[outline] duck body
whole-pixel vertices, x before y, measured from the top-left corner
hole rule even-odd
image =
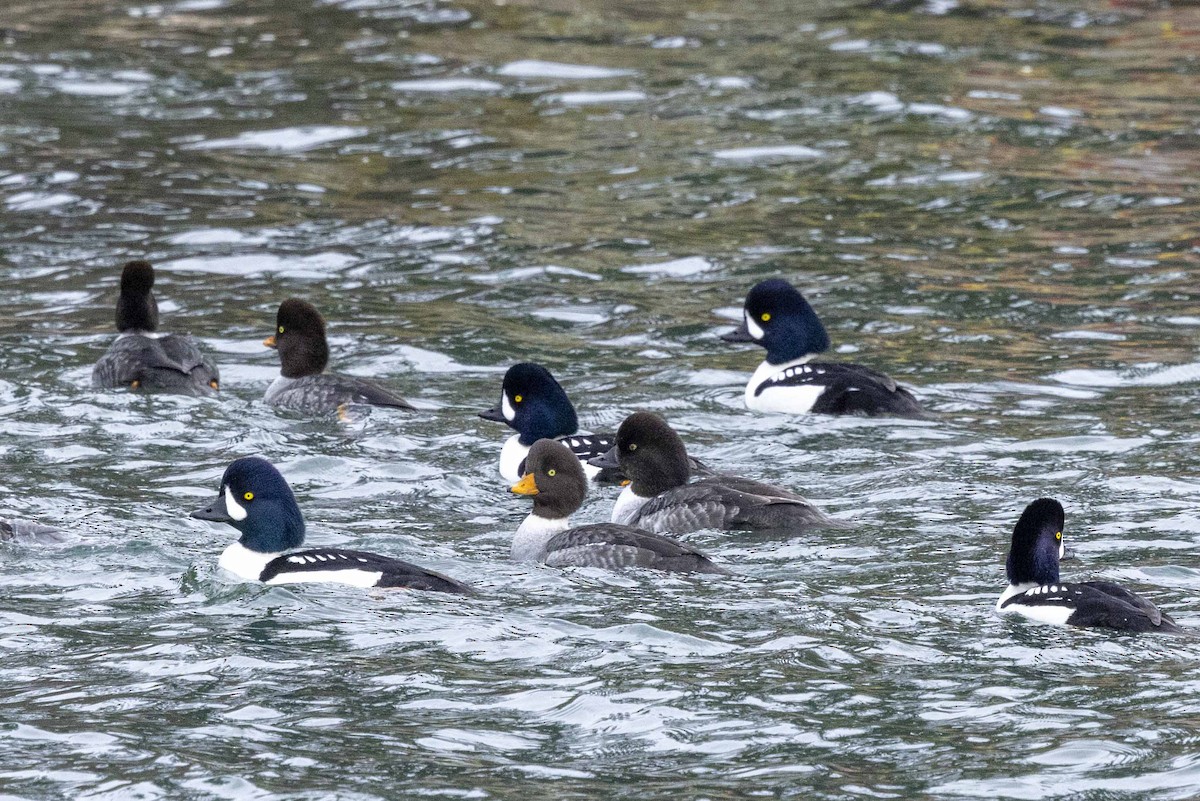
[[[269,386],[264,396],[264,402],[273,407],[311,414],[329,413],[342,410],[347,406],[366,405],[398,408],[408,410],[415,409],[406,400],[391,391],[365,379],[333,373],[322,373],[295,377],[279,376]]]
[[[179,394],[212,395],[219,390],[219,371],[214,362],[203,354],[190,335],[174,333],[158,333],[158,307],[152,292],[154,280],[153,267],[146,261],[133,261],[125,265],[122,273],[121,290],[116,309],[116,324],[120,334],[93,368],[92,385],[98,388],[127,388],[170,392]]]
[[[759,531],[782,530],[803,530],[813,528],[849,528],[850,524],[830,518],[803,497],[772,486],[737,476],[716,475],[676,487],[649,497],[639,496],[632,484],[624,488],[613,511],[613,520],[658,532],[685,533],[707,529]]]
[[[61,529],[20,518],[0,518],[0,542],[12,542],[26,544],[49,544],[62,542],[66,539]]]
[[[606,455],[596,460],[602,467],[617,464],[630,481],[613,505],[612,522],[639,527],[651,531],[681,534],[704,529],[739,530],[803,530],[816,527],[849,528],[850,524],[830,518],[806,499],[796,493],[746,478],[718,474],[691,481],[691,467],[683,442],[663,418],[648,412],[638,412],[629,416],[618,429],[616,446]]]
[[[506,440],[500,454],[499,471],[504,481],[517,482],[526,473],[525,462],[532,444],[541,439],[556,439],[576,455],[589,479],[604,482],[616,482],[622,478],[617,471],[598,468],[586,463],[591,459],[604,453],[612,447],[616,437],[611,434],[582,434],[578,432],[578,418],[574,407],[562,387],[546,368],[538,364],[526,362],[512,365],[506,372],[503,382],[500,403],[478,414],[482,419],[504,423],[517,432]]]
[[[333,583],[364,587],[419,589],[463,594],[472,592],[466,586],[439,573],[430,571],[405,561],[368,552],[346,549],[313,549],[294,551],[279,555],[257,553],[238,543],[232,543],[221,555],[217,565],[247,581],[258,581],[266,584]]]
[[[795,288],[782,279],[770,279],[753,286],[745,300],[742,323],[736,330],[721,336],[726,341],[756,343],[767,349],[767,355],[746,384],[745,397],[747,408],[755,411],[790,414],[856,414],[870,416],[887,415],[918,418],[930,417],[910,391],[885,374],[862,365],[812,360],[819,354],[828,350],[831,344],[826,330],[809,303]]]
[[[588,481],[577,458],[556,440],[542,439],[533,445],[528,460],[529,473],[512,489],[516,494],[534,495],[534,509],[517,530],[512,544],[512,557],[519,561],[537,561],[554,567],[584,566],[614,569],[637,567],[676,572],[731,573],[697,549],[655,533],[623,525],[604,523],[570,527],[569,516],[581,506],[586,493]]]
[[[262,343],[279,351],[281,363],[281,375],[268,387],[263,400],[270,406],[311,414],[342,412],[350,405],[368,405],[414,410],[413,406],[396,393],[366,379],[326,372],[329,356],[325,322],[318,310],[306,301],[293,298],[282,302],[277,312],[275,332]]]
[[[1170,616],[1162,612],[1149,601],[1115,583],[1106,581],[1064,582],[1059,581],[1059,562],[1065,552],[1063,541],[1064,510],[1055,499],[1041,498],[1029,504],[1014,528],[1012,543],[1006,562],[1009,584],[996,603],[996,611],[1002,614],[1015,614],[1035,621],[1057,625],[1104,628],[1133,633],[1155,632],[1177,634],[1186,633]]]
[[[325,548],[297,550],[304,542],[305,523],[291,489],[276,469],[266,460],[254,456],[235,460],[226,470],[217,499],[208,506],[191,514],[198,519],[228,523],[241,533],[239,539],[225,549],[218,562],[219,567],[244,580],[269,584],[334,583],[363,587],[402,588],[473,595],[472,588],[449,577],[399,559],[351,549]]]
[[[890,376],[857,364],[810,361],[811,357],[806,356],[779,364],[764,360],[755,371],[745,389],[745,405],[753,411],[787,414],[823,414],[840,415],[855,414],[869,416],[889,415],[924,419],[928,415],[908,389],[897,384]]]

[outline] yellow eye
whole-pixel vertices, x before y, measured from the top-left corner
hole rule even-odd
[[[514,398],[514,403],[518,403],[522,402],[523,398],[524,397],[520,395],[516,395]]]
[[[254,496],[253,492],[248,491],[243,494],[244,500],[249,501],[253,500]]]
[[[1056,541],[1061,541],[1062,539],[1062,531],[1057,531],[1055,537],[1056,535]]]
[[[760,318],[762,322],[767,322],[771,319],[771,315],[768,313],[763,313]]]
[[[279,326],[278,329],[278,333],[280,334],[284,333],[285,328],[283,327],[285,326]]]
[[[631,451],[635,451],[638,447],[636,443],[632,443],[631,445],[630,443],[629,450]]]
[[[550,469],[547,471],[547,475],[552,477],[556,475],[556,470],[554,469]]]

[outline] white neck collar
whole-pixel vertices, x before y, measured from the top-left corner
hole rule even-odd
[[[530,513],[515,532],[511,550],[511,558],[517,561],[543,561],[546,545],[553,536],[569,528],[569,518],[551,519]]]

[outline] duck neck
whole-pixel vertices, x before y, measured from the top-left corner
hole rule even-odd
[[[510,556],[517,561],[540,561],[544,556],[546,545],[553,536],[569,528],[569,518],[547,518],[532,512],[525,519],[515,532]]]
[[[614,505],[611,519],[613,523],[624,525],[632,525],[643,505],[649,500],[651,496],[643,496],[636,493],[633,485],[629,484],[623,488]]]
[[[225,549],[219,559],[218,566],[244,580],[251,581],[259,581],[261,575],[267,564],[280,555],[280,553],[265,553],[251,550],[238,542],[234,542]]]

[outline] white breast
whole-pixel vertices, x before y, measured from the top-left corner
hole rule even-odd
[[[1075,611],[1073,607],[1068,604],[1043,604],[1034,606],[1021,604],[1020,599],[1001,608],[1007,600],[1016,596],[1022,595],[1032,589],[1036,589],[1038,585],[1031,583],[1017,585],[1010,585],[998,599],[996,609],[1000,614],[1017,614],[1035,621],[1057,625],[1066,625],[1068,620]]]
[[[745,392],[745,402],[748,409],[761,412],[792,414],[801,414],[808,413],[825,389],[824,385],[784,386],[772,387],[758,394],[757,390],[764,383],[774,378],[788,369],[799,366],[811,359],[811,355],[775,366],[764,360],[756,370],[748,382]]]
[[[281,554],[275,553],[259,553],[246,548],[237,541],[228,546],[219,558],[218,565],[221,569],[226,570],[244,580],[258,582],[266,564]]]
[[[286,390],[296,379],[289,378],[280,375],[270,384],[265,393],[264,399],[267,403],[271,403],[274,397]]]
[[[515,483],[523,477],[518,468],[527,456],[531,447],[520,444],[518,434],[514,434],[505,443],[501,451],[499,468],[502,479]]]
[[[544,561],[546,545],[552,537],[569,527],[569,518],[551,519],[529,514],[515,533],[511,550],[511,558],[517,561]]]
[[[611,522],[623,525],[632,525],[642,506],[650,499],[635,494],[631,485],[626,485],[616,500],[612,511]]]

